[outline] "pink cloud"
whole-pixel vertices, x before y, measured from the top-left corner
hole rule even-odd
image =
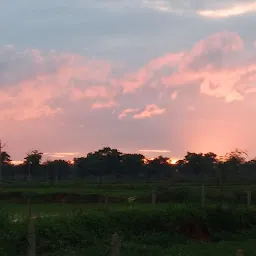
[[[174,90],[170,96],[171,99],[173,100],[177,99],[178,93],[176,90],[175,91]]]
[[[106,87],[102,86],[93,86],[85,89],[77,88],[76,87],[72,89],[72,96],[71,94],[72,99],[76,100],[80,100],[90,98],[107,98],[111,97],[111,94]]]
[[[119,119],[122,119],[127,116],[127,114],[136,112],[139,110],[137,109],[127,108],[129,109],[124,109],[118,116]]]
[[[137,93],[139,89],[145,87],[157,89],[165,94],[165,89],[198,85],[202,94],[223,99],[227,102],[242,100],[249,94],[255,93],[256,73],[256,56],[248,60],[244,58],[247,53],[242,39],[238,34],[231,32],[222,32],[210,36],[196,43],[192,49],[176,53],[169,53],[161,57],[152,60],[136,72],[132,73],[125,73],[117,76],[113,74],[118,65],[102,60],[89,60],[85,57],[68,53],[59,54],[54,51],[46,53],[36,49],[21,51],[16,50],[14,46],[7,46],[0,51],[2,63],[8,63],[8,69],[1,71],[0,94],[1,99],[0,120],[8,119],[21,120],[36,119],[42,117],[53,117],[63,111],[61,105],[50,103],[61,97],[66,101],[72,100],[74,105],[76,101],[85,100],[93,109],[112,108],[117,106],[118,98],[121,94]],[[177,94],[175,90],[171,96],[173,100],[177,98]],[[122,119],[128,112],[118,115]],[[134,118],[140,118],[140,114],[136,114]],[[19,64],[17,60],[22,60]]]
[[[114,107],[118,105],[116,102],[112,101],[107,101],[109,102],[97,102],[92,104],[92,109],[99,109],[110,108]]]
[[[180,61],[184,55],[184,53],[171,53],[164,56],[158,58],[151,61],[134,74],[129,74],[125,75],[123,79],[121,79],[121,84],[123,88],[123,92],[126,93],[131,93],[136,91],[137,89],[142,87],[149,83],[151,79],[153,79],[158,71],[161,71],[162,68],[172,68],[176,66]]]
[[[243,40],[237,33],[231,32],[222,32],[210,36],[197,42],[191,50],[184,51],[180,53],[171,53],[151,61],[134,74],[125,75],[121,82],[124,93],[134,93],[139,89],[146,86],[160,89],[162,86],[176,88],[174,87],[199,85],[201,93],[211,96],[223,99],[228,102],[244,99],[245,95],[255,92],[255,88],[252,85],[256,83],[256,79],[252,74],[256,72],[256,60],[245,60],[246,53]],[[168,76],[166,70],[170,71]]]
[[[174,72],[168,76],[161,76],[160,80],[162,85],[169,87],[186,86],[196,84],[200,85],[201,89],[201,93],[211,96],[222,98],[229,102],[236,100],[242,100],[246,94],[251,93],[255,90],[253,86],[256,82],[256,64],[253,60],[249,61],[240,58],[243,48],[243,41],[237,34],[228,32],[226,33],[220,33],[202,40],[193,47],[191,51],[186,53],[180,62],[178,71]],[[239,61],[239,64],[234,61],[235,55]]]
[[[171,151],[170,150],[162,149],[139,149],[138,152],[151,153],[170,153]]]
[[[198,42],[190,49],[186,49],[179,53],[169,53],[161,57],[154,59],[133,73],[114,72],[118,65],[107,61],[90,61],[85,57],[73,54],[58,54],[54,52],[45,52],[35,49],[24,51],[17,51],[14,46],[0,50],[1,62],[6,63],[6,67],[0,70],[0,116],[2,136],[18,143],[20,152],[24,152],[23,145],[31,138],[30,146],[43,144],[46,149],[55,138],[58,131],[59,148],[50,149],[56,151],[83,151],[84,144],[78,148],[69,148],[74,142],[74,138],[70,134],[70,125],[81,136],[85,137],[90,151],[93,146],[96,150],[102,139],[107,145],[110,141],[103,131],[101,138],[94,142],[91,135],[103,130],[101,124],[97,128],[88,125],[77,119],[78,115],[86,116],[86,111],[98,110],[97,115],[88,115],[88,118],[100,118],[100,110],[107,109],[102,114],[120,113],[116,117],[120,119],[127,117],[138,119],[149,118],[166,113],[171,99],[178,99],[175,103],[176,107],[185,106],[184,113],[178,109],[170,109],[170,117],[158,119],[161,124],[155,124],[162,132],[161,125],[167,129],[164,140],[172,141],[174,137],[178,137],[174,130],[172,120],[175,120],[175,129],[182,131],[184,142],[178,142],[196,150],[204,150],[208,144],[210,150],[223,151],[230,147],[235,147],[251,141],[251,135],[255,129],[255,124],[251,120],[254,98],[256,91],[256,61],[255,50],[251,54],[244,46],[243,40],[235,33],[225,32],[213,35]],[[198,107],[201,102],[205,102],[205,97],[199,97],[196,109],[196,122],[186,119],[186,115],[192,115],[186,111],[192,111],[194,96],[191,91],[200,93],[209,96],[209,102],[218,103],[214,98],[218,98],[227,102],[235,102],[231,105],[227,104],[207,106],[205,109]],[[134,145],[129,140],[125,140],[122,132],[122,141],[137,148],[145,147],[150,149],[150,145]],[[45,118],[41,121],[33,122],[32,126],[23,120]],[[135,131],[131,136],[137,144],[137,135]],[[38,137],[38,133],[44,133],[45,141]],[[184,87],[182,95],[178,95],[180,87]],[[112,120],[108,124],[109,129],[113,127]],[[86,127],[87,131],[85,135],[81,127]],[[67,126],[67,118],[73,120]],[[165,148],[167,144],[162,145],[153,145]],[[233,111],[239,115],[229,115]],[[125,127],[124,129],[130,130],[134,127]],[[9,120],[21,121],[16,123]],[[247,99],[241,104],[242,99]],[[124,107],[129,103],[129,108]],[[250,132],[245,131],[245,126]],[[155,102],[161,102],[161,106]],[[47,118],[52,119],[49,123]]]
[[[162,108],[160,108],[157,106],[153,104],[149,105],[147,105],[145,109],[139,113],[132,116],[136,119],[141,119],[148,118],[152,117],[156,115],[161,115],[166,112],[166,109]]]
[[[74,100],[78,100],[86,98],[103,98],[111,100],[115,94],[116,86],[115,79],[111,76],[112,68],[111,64],[106,61],[91,61],[82,56],[71,54],[57,54],[53,51],[46,54],[38,50],[33,49],[22,52],[18,52],[14,47],[5,47],[2,51],[2,61],[8,63],[11,69],[12,77],[8,76],[9,72],[1,74],[0,92],[1,102],[1,119],[10,119],[19,120],[36,119],[42,117],[51,117],[59,113],[62,109],[58,106],[54,107],[50,105],[51,101],[60,97],[65,97],[67,101],[70,98]],[[22,66],[16,66],[16,64],[9,61],[18,57],[23,60]],[[94,104],[93,108],[99,108],[99,104]],[[110,86],[108,90],[106,86]]]
[[[212,35],[205,39],[201,40],[195,44],[191,51],[187,52],[184,57],[179,64],[179,71],[181,72],[188,69],[195,70],[199,70],[197,69],[204,70],[215,69],[217,65],[223,65],[223,57],[228,56],[224,54],[229,54],[234,52],[243,50],[244,46],[243,40],[241,39],[239,35],[233,32],[223,32]]]

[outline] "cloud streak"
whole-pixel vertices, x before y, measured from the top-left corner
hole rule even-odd
[[[186,0],[182,1],[168,0],[143,0],[143,6],[159,12],[185,16],[197,16],[205,18],[214,19],[221,19],[244,15],[254,13],[256,12],[256,3],[253,1],[242,1],[237,0],[223,1],[211,0],[213,1],[204,0],[194,1]]]
[[[162,149],[139,149],[138,152],[151,153],[170,153],[171,151],[170,150]]]
[[[138,109],[126,108],[128,109],[125,109],[122,111],[121,112],[118,116],[119,119],[123,119],[124,118],[129,114],[131,113],[138,112]]]
[[[245,14],[256,13],[256,3],[254,2],[242,1],[244,2],[236,3],[232,4],[231,6],[227,6],[226,8],[215,9],[201,10],[196,13],[199,15],[208,18],[218,19],[221,18],[228,18],[234,16],[243,15]]]
[[[133,118],[137,119],[141,119],[150,118],[154,116],[161,115],[165,113],[166,111],[166,109],[162,108],[159,107],[154,104],[149,104],[151,105],[147,105],[145,109],[142,111],[138,113],[133,115]]]

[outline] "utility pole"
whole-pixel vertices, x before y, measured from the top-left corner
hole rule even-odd
[[[1,139],[0,141],[0,184],[2,184],[2,150],[6,145],[7,144],[2,144]]]

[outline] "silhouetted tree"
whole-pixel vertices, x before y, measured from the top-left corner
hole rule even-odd
[[[43,154],[43,153],[37,150],[33,150],[29,153],[27,153],[27,155],[24,159],[24,163],[23,163],[25,168],[27,168],[28,174],[28,176],[27,177],[29,182],[31,182],[32,171],[35,175],[36,170],[40,170],[39,169],[41,162]]]
[[[2,151],[1,154],[1,159],[0,160],[2,164],[10,164],[12,160],[11,159],[10,155],[5,151]]]
[[[89,165],[88,158],[86,157],[81,157],[77,158],[74,158],[74,163],[73,163],[76,173],[79,176],[77,177],[81,177],[84,178],[90,174],[89,169]]]
[[[120,152],[116,149],[112,149],[109,147],[105,147],[101,149],[92,153],[89,153],[87,156],[86,165],[88,169],[89,172],[98,177],[98,184],[101,185],[103,176],[112,174],[118,176],[118,172],[120,171],[122,153]]]
[[[24,159],[24,164],[30,163],[34,166],[39,166],[41,162],[43,154],[43,153],[37,150],[33,150],[29,153],[27,153],[27,155]]]
[[[64,160],[58,159],[60,160],[48,161],[43,164],[45,165],[48,171],[48,176],[51,181],[54,181],[55,184],[57,184],[59,180],[63,179],[68,176],[70,170],[70,166],[69,162],[68,162]]]
[[[134,179],[138,178],[140,174],[144,171],[144,161],[145,157],[141,154],[123,154],[121,160],[122,168],[124,175],[126,175],[130,178]]]
[[[244,151],[239,149],[235,149],[235,150],[228,153],[224,156],[225,161],[223,164],[223,169],[225,173],[224,176],[225,180],[227,178],[227,174],[230,178],[232,178],[240,174],[241,169],[242,165],[246,163],[247,152]]]
[[[159,156],[153,159],[148,161],[147,167],[147,171],[148,179],[152,178],[153,177],[163,178],[164,174],[166,177],[166,175],[171,168],[170,164],[168,162],[169,158],[161,156]]]
[[[203,170],[204,158],[202,153],[197,153],[187,152],[187,153],[184,159],[185,160],[188,167],[198,176]]]

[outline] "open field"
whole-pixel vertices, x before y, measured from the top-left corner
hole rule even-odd
[[[29,196],[32,204],[45,203],[51,203],[86,204],[105,203],[106,201],[109,203],[126,204],[129,197],[136,197],[136,203],[152,203],[152,189],[155,191],[156,203],[178,203],[201,204],[202,196],[201,184],[180,184],[156,183],[120,184],[116,183],[110,184],[103,184],[99,187],[98,184],[82,183],[61,183],[56,186],[51,186],[45,183],[41,184],[36,186],[36,184],[28,186],[24,184],[14,186],[14,184],[10,184],[0,189],[0,200],[2,201],[16,203],[26,203]],[[247,192],[251,191],[250,204],[256,205],[256,185],[252,184],[250,185],[226,184],[222,191],[219,185],[213,184],[206,184],[205,186],[204,199],[206,204],[219,204],[221,201],[223,204],[234,205],[246,205],[248,202]]]
[[[237,249],[241,248],[245,250],[245,256],[256,255],[256,185],[236,185],[232,184],[224,186],[224,194],[222,207],[220,209],[220,187],[216,185],[205,185],[205,206],[201,207],[201,184],[180,184],[172,185],[155,183],[131,184],[102,184],[99,188],[97,184],[63,183],[55,187],[44,184],[39,187],[11,186],[2,187],[0,195],[1,199],[0,224],[3,228],[0,231],[0,255],[26,255],[27,245],[26,239],[27,233],[27,218],[30,210],[35,219],[37,247],[38,255],[46,256],[67,256],[72,255],[105,256],[109,255],[111,235],[115,232],[119,233],[122,240],[121,256],[135,255],[170,256],[199,256],[207,255],[234,256]],[[251,191],[251,206],[248,207],[246,194],[247,190]],[[156,204],[152,204],[152,187],[156,192]],[[134,202],[129,201],[130,196],[135,198]]]
[[[99,209],[91,207],[86,210],[82,208],[73,212],[71,208],[65,208],[54,217],[54,209],[46,205],[49,215],[45,217],[41,211],[42,218],[36,218],[35,223],[38,255],[81,255],[98,256],[109,255],[111,236],[114,232],[118,232],[122,240],[121,256],[126,255],[157,255],[161,256],[172,255],[207,255],[234,255],[237,249],[242,248],[246,251],[246,255],[255,255],[256,213],[256,208],[244,209],[217,209],[212,207],[196,208],[186,205],[161,205],[157,208],[149,205],[135,207],[131,209],[123,206],[111,209]],[[14,222],[11,214],[2,213],[0,220],[2,228],[0,232],[0,249],[10,255],[26,255],[26,231],[27,222],[26,218]],[[44,207],[34,205],[31,212],[39,211]],[[24,217],[28,214],[20,212]],[[18,208],[14,208],[14,213]]]

